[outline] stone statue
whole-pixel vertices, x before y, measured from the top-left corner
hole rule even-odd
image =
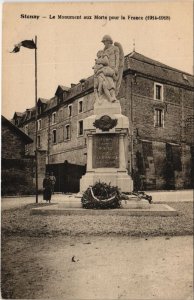
[[[110,102],[114,102],[117,100],[116,97],[118,94],[121,83],[123,71],[124,63],[124,55],[122,47],[119,43],[115,42],[113,46],[113,41],[111,37],[107,35],[105,35],[102,40],[105,46],[103,50],[98,51],[97,56],[95,60],[95,66],[93,67],[94,71],[94,90],[96,101],[100,103],[105,98]]]

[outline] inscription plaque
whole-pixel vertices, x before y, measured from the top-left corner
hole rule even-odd
[[[119,168],[119,138],[118,134],[97,134],[93,136],[93,168]]]

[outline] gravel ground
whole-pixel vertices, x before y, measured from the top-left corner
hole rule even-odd
[[[94,299],[99,300],[128,299],[179,300],[189,300],[193,299],[192,295],[193,287],[193,258],[192,253],[193,245],[192,236],[139,238],[123,236],[105,236],[71,237],[67,236],[53,237],[7,237],[2,248],[2,295],[4,299],[54,299],[75,300],[85,299],[89,300]]]
[[[1,223],[2,227],[2,298],[7,299],[98,299],[182,299],[192,299],[192,251],[193,215],[192,202],[172,203],[166,203],[180,212],[176,217],[131,217],[121,216],[54,216],[30,215],[31,207],[44,206],[44,203],[34,204],[30,203],[13,209],[14,203],[3,207]],[[75,254],[75,263],[71,260]]]
[[[53,236],[51,237],[62,235],[70,236],[89,235],[114,235],[145,236],[155,236],[168,235],[172,236],[185,235],[189,235],[193,234],[193,204],[190,202],[185,202],[181,203],[166,203],[176,209],[179,213],[179,215],[175,217],[147,217],[105,216],[48,216],[30,215],[30,211],[32,207],[40,207],[46,205],[41,203],[37,205],[35,204],[29,204],[19,208],[6,210],[2,211],[2,236],[27,236],[31,237],[48,236]]]

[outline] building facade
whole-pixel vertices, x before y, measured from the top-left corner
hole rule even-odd
[[[35,190],[33,182],[34,174],[34,166],[35,168],[34,160],[34,156],[25,155],[27,145],[28,145],[34,142],[30,137],[20,130],[2,115],[1,119],[2,129],[2,147],[1,151],[2,175],[2,195],[30,194],[33,194]]]
[[[125,57],[125,64],[122,83],[118,97],[121,104],[122,114],[129,118],[131,133],[129,138],[128,161],[128,171],[133,177],[135,188],[143,190],[158,189],[170,189],[189,188],[193,186],[194,172],[194,79],[192,75],[170,67],[146,57],[136,52],[132,52]],[[69,169],[77,167],[77,172],[68,181],[74,180],[77,175],[77,184],[84,171],[87,153],[86,148],[86,141],[83,130],[83,119],[93,114],[94,99],[93,90],[93,76],[82,80],[77,84],[72,84],[71,87],[58,86],[55,95],[52,99],[38,99],[38,135],[37,139],[38,148],[39,183],[40,187],[46,169],[54,170],[62,187],[66,168],[61,173],[57,171],[64,163],[69,164]],[[13,119],[14,124],[35,140],[35,107],[22,113],[15,113]],[[26,150],[28,154],[33,155],[35,149],[34,142]]]

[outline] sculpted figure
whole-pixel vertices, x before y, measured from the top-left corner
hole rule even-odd
[[[95,66],[93,67],[94,71],[94,91],[97,101],[101,102],[100,101],[101,96],[104,94],[108,101],[112,102],[116,101],[116,97],[118,94],[122,78],[124,61],[124,56],[121,44],[115,42],[114,45],[111,36],[105,35],[102,40],[104,44],[104,50],[100,50],[97,54],[97,58],[95,61]]]
[[[95,61],[96,63],[94,67],[93,66],[95,76],[94,77],[94,91],[100,96],[104,93],[106,96],[108,100],[112,102],[112,97],[110,91],[112,89],[114,89],[114,83],[113,79],[114,75],[114,71],[109,65],[109,60],[107,55],[101,50],[97,52],[97,58]]]

